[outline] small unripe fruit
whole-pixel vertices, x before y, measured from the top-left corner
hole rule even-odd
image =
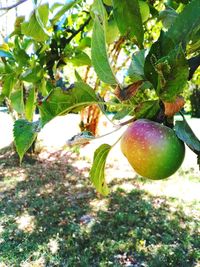
[[[166,178],[170,176],[178,170],[182,163],[185,155],[185,148],[184,144],[176,135],[174,131],[170,128],[155,122],[145,119],[139,119],[131,124],[127,129],[123,135],[121,141],[121,148],[122,152],[128,160],[130,164],[137,173],[144,177],[151,179],[157,180]]]

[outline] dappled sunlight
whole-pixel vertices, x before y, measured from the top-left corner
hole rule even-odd
[[[135,187],[133,183],[129,182],[125,182],[121,184],[120,187],[120,188],[124,190],[128,193],[132,191],[134,188],[135,190]],[[115,185],[114,187],[113,185],[113,191],[116,191],[119,187],[119,185]]]
[[[16,222],[18,229],[27,233],[32,233],[34,230],[36,226],[35,223],[35,218],[36,217],[32,216],[26,212],[25,212],[16,218]]]
[[[89,204],[91,208],[94,212],[101,211],[99,210],[106,211],[108,208],[109,200],[106,198],[102,198],[104,199],[95,199],[91,200]]]
[[[108,249],[108,253],[117,247],[115,256],[114,257],[121,261],[123,260],[134,259],[135,263],[140,266],[141,263],[137,256],[135,257],[136,254],[145,255],[150,260],[146,261],[153,266],[154,261],[158,263],[154,266],[162,266],[163,262],[167,267],[171,261],[170,266],[183,266],[180,264],[176,264],[173,258],[176,258],[176,251],[180,251],[181,258],[182,262],[187,261],[187,252],[181,252],[181,242],[187,242],[186,239],[187,236],[193,235],[194,231],[193,227],[190,233],[185,225],[181,223],[181,218],[188,226],[188,221],[192,221],[191,217],[186,218],[182,209],[179,210],[177,204],[175,211],[168,211],[172,201],[165,198],[155,198],[143,191],[133,191],[127,194],[120,189],[111,195],[108,207],[108,211],[102,212],[100,210],[98,220],[100,220],[99,224],[94,225],[93,233],[93,237],[97,234],[101,235],[104,242],[101,249],[99,247],[99,251]],[[102,231],[104,227],[106,227],[106,232]],[[188,254],[192,253],[192,249]],[[128,250],[128,254],[124,252]]]
[[[194,182],[183,177],[178,177],[175,175],[166,180],[160,181],[151,181],[153,182],[143,184],[142,188],[150,193],[155,196],[162,196],[175,197],[175,198],[190,202],[195,200],[200,201],[200,193],[199,195],[200,189],[200,184],[194,181]]]
[[[48,247],[50,251],[52,254],[56,254],[58,252],[59,248],[59,244],[58,240],[54,238],[55,239],[51,238],[48,243]]]
[[[64,0],[0,0],[0,267],[200,267],[200,115],[200,90],[199,86],[200,62],[200,0]]]
[[[187,172],[180,171],[176,173],[172,176],[166,179],[162,180],[152,180],[140,177],[132,170],[126,166],[121,170],[113,165],[111,167],[107,166],[106,172],[106,179],[109,184],[112,185],[112,190],[115,191],[119,187],[124,190],[128,193],[135,188],[139,188],[145,190],[154,196],[163,196],[172,197],[183,200],[188,202],[195,201],[200,201],[200,187],[199,178],[196,174],[195,170],[190,169],[190,174]]]
[[[45,125],[41,132],[40,132],[38,137],[44,147],[59,149],[63,147],[66,143],[66,141],[79,132],[80,132],[79,124],[80,120],[79,116],[75,114],[69,114],[66,116],[59,116],[55,118]]]
[[[0,112],[0,126],[1,132],[0,145],[0,149],[10,145],[13,141],[13,132],[12,134],[13,126],[13,120],[11,116],[5,113]]]
[[[4,171],[2,175],[1,176],[1,171],[0,174],[1,178],[3,178],[4,179],[0,181],[0,191],[2,192],[10,189],[14,189],[18,183],[26,180],[27,178],[27,174],[23,171],[25,170],[20,170],[14,169],[16,170],[11,170],[7,169],[9,170]]]
[[[0,225],[0,236],[4,231],[4,226],[2,225]]]
[[[32,261],[28,259],[20,264],[20,267],[46,267],[45,257],[44,259],[44,257],[40,257],[39,259]]]
[[[89,166],[90,168],[91,166],[92,165],[84,160],[76,160],[76,161],[72,163],[72,166],[80,170],[84,170],[84,169],[88,170]]]
[[[70,158],[74,158],[73,152],[70,151],[65,149],[61,150],[58,150],[54,148],[55,149],[44,149],[39,153],[38,158],[38,159],[43,160],[49,161],[50,162],[58,160],[62,158],[62,160],[66,160],[66,161],[70,159]]]
[[[52,183],[47,183],[49,184],[46,184],[42,187],[40,189],[38,193],[37,192],[37,196],[40,196],[46,194],[50,194],[54,191],[55,187],[56,186]]]
[[[118,179],[122,179],[122,181],[125,177],[129,177],[133,179],[137,176],[136,175],[133,170],[128,170],[125,168],[124,170],[123,168],[119,169],[115,169],[115,166],[109,166],[111,167],[107,167],[106,172],[106,177],[108,182],[112,182],[112,180],[117,178]]]
[[[194,239],[199,231],[197,225],[199,220],[198,203],[183,202],[164,196],[164,189],[171,179],[164,181],[155,182],[140,178],[131,169],[131,176],[126,175],[130,171],[125,167],[124,176],[120,178],[122,166],[115,161],[113,165],[107,164],[106,179],[111,192],[108,197],[103,197],[96,193],[88,177],[89,168],[84,165],[84,159],[74,152],[60,150],[44,153],[35,157],[34,161],[27,157],[17,173],[17,165],[11,163],[17,159],[7,155],[1,159],[6,163],[1,170],[1,175],[9,178],[2,180],[2,186],[0,190],[1,199],[0,206],[2,212],[1,217],[2,225],[0,258],[3,254],[6,258],[5,263],[9,262],[9,266],[42,266],[60,266],[62,262],[70,262],[71,266],[90,266],[94,263],[99,266],[101,262],[110,262],[112,266],[116,266],[131,263],[142,265],[141,257],[145,263],[149,261],[161,263],[162,255],[166,256],[172,267],[175,261],[182,262],[186,259],[190,261],[191,257],[197,257],[187,250],[191,246],[194,252],[198,243]],[[14,182],[14,187],[6,189],[6,180],[12,179],[12,174],[18,182]],[[175,256],[178,249],[179,259]],[[155,192],[151,188],[154,184]],[[114,177],[118,171],[119,176]],[[111,171],[116,168],[116,173]],[[190,182],[196,184],[196,180]]]

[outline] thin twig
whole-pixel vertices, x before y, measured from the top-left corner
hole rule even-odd
[[[121,127],[131,123],[135,121],[137,119],[134,117],[126,121],[119,124],[120,125],[117,125]]]
[[[68,44],[69,44],[72,39],[80,32],[83,31],[83,30],[89,23],[91,19],[91,17],[89,17],[80,27],[78,30],[74,31],[74,32],[70,37],[66,39],[65,43]]]
[[[7,11],[16,7],[29,0],[21,0],[16,3],[10,6],[4,7],[0,7],[0,12],[2,10],[6,10]]]

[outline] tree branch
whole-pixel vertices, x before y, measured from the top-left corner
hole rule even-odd
[[[16,3],[10,6],[4,7],[0,7],[0,11],[3,10],[7,11],[14,8],[27,1],[28,0],[21,0]]]
[[[70,37],[66,39],[66,44],[70,43],[70,42],[79,32],[83,31],[83,30],[89,23],[91,19],[91,17],[89,17],[80,27],[78,30],[74,31]]]

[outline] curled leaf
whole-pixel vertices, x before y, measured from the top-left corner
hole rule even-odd
[[[120,99],[122,101],[128,100],[129,99],[135,95],[142,84],[144,82],[141,80],[136,82],[135,82],[130,85],[127,87],[123,89],[121,89],[118,85],[116,88],[114,93],[118,99]]]
[[[94,139],[95,139],[94,135],[90,132],[89,131],[86,131],[82,132],[74,136],[68,140],[67,141],[67,145],[71,146],[76,145],[80,145],[85,144],[89,142]]]
[[[186,143],[186,144],[192,151],[198,155],[200,155],[200,141],[197,137],[192,130],[184,117],[183,116],[183,120],[177,121],[176,121],[174,129],[175,129],[176,134],[182,141]]]
[[[182,96],[178,96],[174,102],[165,102],[164,100],[163,104],[164,102],[165,111],[165,115],[171,117],[181,110],[183,107],[185,103],[185,101],[183,97]]]
[[[103,144],[95,151],[94,156],[93,163],[92,167],[90,171],[90,179],[92,183],[93,183],[97,191],[98,192],[103,195],[105,196],[108,195],[109,191],[108,187],[105,180],[105,172],[104,174],[105,169],[106,159],[112,147],[110,145],[106,144]]]

